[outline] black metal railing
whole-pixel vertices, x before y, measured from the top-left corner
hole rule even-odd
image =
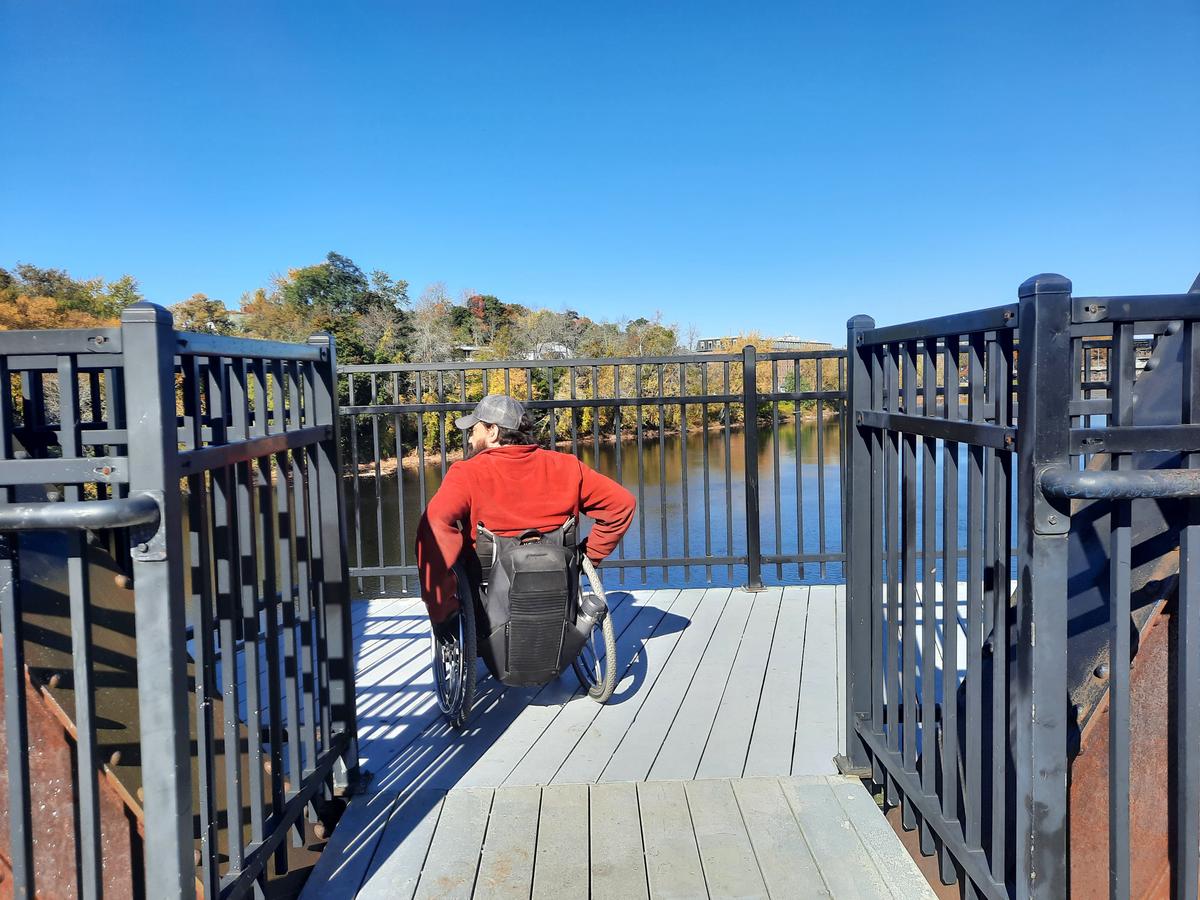
[[[1170,882],[1173,897],[1196,897],[1200,812],[1200,376],[1200,296],[1072,298],[1069,280],[1041,275],[1021,285],[1018,304],[882,329],[863,316],[849,322],[849,408],[854,426],[847,429],[848,675],[848,769],[869,773],[908,828],[919,827],[922,852],[939,855],[943,882],[964,879],[972,897],[1141,896]],[[1153,758],[1130,758],[1132,738]],[[1016,571],[1008,548],[1016,535]]]
[[[92,898],[128,878],[138,896],[246,896],[287,871],[289,843],[300,846],[307,818],[358,780],[352,645],[339,477],[335,347],[327,335],[296,345],[176,332],[165,309],[140,303],[124,312],[119,329],[0,333],[0,623],[3,646],[9,857],[16,896],[67,889],[43,878],[70,865],[41,856],[57,846],[46,805],[31,803],[30,758],[45,749],[30,743],[27,695],[67,711],[76,767],[66,798],[76,811],[64,845],[77,847],[73,893]],[[145,840],[126,860],[101,853],[101,836],[114,834],[101,798],[110,793]],[[66,587],[56,586],[54,562],[65,559]]]
[[[504,392],[522,401],[535,418],[537,440],[544,446],[570,452],[624,484],[637,496],[639,513],[624,540],[606,563],[624,583],[627,571],[690,582],[694,577],[759,586],[764,578],[841,581],[841,423],[844,404],[845,354],[843,350],[758,353],[750,346],[742,352],[655,357],[345,366],[340,370],[345,463],[348,482],[351,570],[360,589],[411,590],[416,569],[411,546],[417,519],[464,440],[452,423],[488,392]]]

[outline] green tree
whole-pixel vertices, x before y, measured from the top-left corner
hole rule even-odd
[[[196,293],[186,300],[176,304],[170,308],[177,330],[204,332],[228,335],[234,333],[237,329],[225,305],[219,300],[211,299],[202,293]]]

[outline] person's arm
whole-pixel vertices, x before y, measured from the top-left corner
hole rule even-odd
[[[470,498],[468,478],[459,465],[452,465],[448,470],[445,478],[420,519],[416,537],[416,554],[422,598],[426,605],[431,621],[436,624],[442,622],[457,610],[456,590],[457,584],[452,569],[467,542],[467,533],[459,530],[458,523],[467,521],[470,508]]]
[[[587,539],[587,557],[598,564],[614,550],[631,523],[636,504],[634,496],[617,482],[580,463],[582,478],[580,490],[580,511],[592,518],[595,523]]]

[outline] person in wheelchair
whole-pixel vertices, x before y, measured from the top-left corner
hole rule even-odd
[[[467,457],[452,465],[421,518],[415,540],[420,587],[434,633],[434,668],[441,707],[456,727],[466,722],[474,692],[474,658],[477,649],[496,678],[507,685],[545,684],[571,664],[593,698],[606,701],[616,681],[612,631],[595,566],[613,551],[631,523],[636,504],[632,493],[571,455],[544,449],[533,443],[531,421],[522,404],[506,395],[490,394],[455,424],[467,432]],[[580,514],[594,521],[585,541],[577,536]],[[607,653],[598,653],[596,631],[601,633]],[[607,674],[601,658],[608,656]]]

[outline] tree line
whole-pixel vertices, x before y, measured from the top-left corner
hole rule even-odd
[[[221,301],[199,292],[170,306],[177,329],[297,342],[318,331],[330,331],[337,340],[339,360],[348,363],[438,362],[470,353],[475,359],[516,359],[666,355],[683,349],[678,326],[663,323],[658,316],[618,322],[598,321],[573,310],[556,311],[503,301],[495,296],[467,290],[454,300],[442,283],[432,284],[412,301],[409,282],[379,269],[367,272],[347,256],[331,251],[322,262],[293,269],[243,296],[238,309],[230,309]],[[75,278],[64,270],[19,263],[10,269],[0,268],[0,330],[97,327],[116,324],[124,307],[145,299],[136,278],[126,274],[113,281]]]

